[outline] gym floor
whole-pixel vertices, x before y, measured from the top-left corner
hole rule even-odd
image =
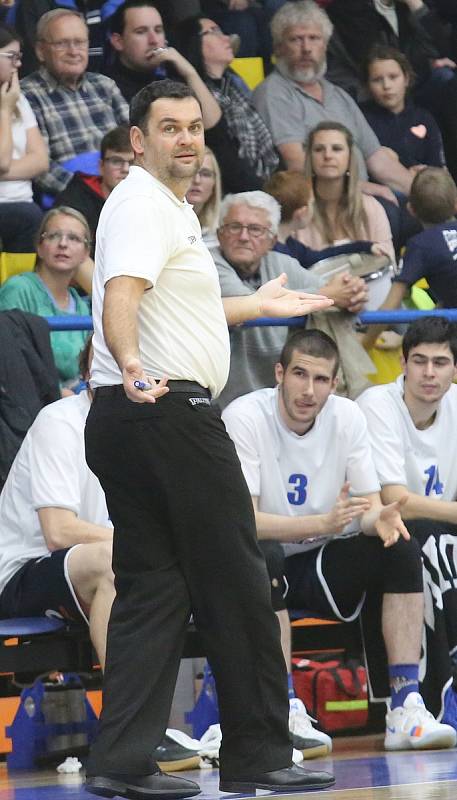
[[[334,771],[336,779],[335,787],[328,790],[303,794],[293,793],[293,799],[298,800],[303,797],[318,800],[457,800],[457,750],[385,753],[382,746],[383,737],[378,735],[334,739],[334,752],[331,758],[308,761],[306,767]],[[0,800],[88,800],[91,796],[84,791],[82,775],[60,775],[55,771],[47,770],[8,773],[5,764],[0,764]],[[199,782],[202,788],[201,800],[218,800],[221,795],[218,789],[218,771],[212,769],[179,773]],[[235,800],[240,795],[229,795],[224,793],[222,797]],[[257,796],[269,794],[260,791]]]

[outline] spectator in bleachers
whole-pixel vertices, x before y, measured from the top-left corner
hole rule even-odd
[[[333,0],[327,11],[335,26],[335,35],[329,49],[329,79],[360,97],[363,90],[363,65],[370,50],[376,44],[393,46],[407,55],[416,74],[416,80],[413,92],[414,100],[433,114],[441,130],[448,167],[457,181],[457,77],[455,61],[447,56],[452,52],[449,30],[430,3],[422,0],[345,0]]]
[[[187,201],[192,204],[201,226],[203,240],[209,248],[218,246],[217,233],[221,201],[221,179],[219,166],[214,154],[209,148],[205,146],[205,156],[201,167],[194,177],[186,196]]]
[[[438,305],[445,308],[457,308],[456,264],[457,260],[457,188],[451,176],[442,169],[430,167],[418,173],[413,181],[409,203],[410,209],[424,229],[409,240],[400,263],[400,270],[395,277],[388,295],[380,308],[386,310],[399,308],[413,285],[422,278],[426,279],[432,296]],[[370,347],[384,328],[380,325],[370,326],[364,338],[365,346]]]
[[[82,262],[87,258],[90,246],[90,230],[84,217],[76,210],[66,207],[51,209],[44,217],[37,234],[37,264],[34,272],[27,272],[11,277],[0,288],[0,311],[16,308],[42,316],[63,316],[67,314],[88,315],[90,312],[88,303],[70,284]],[[78,355],[88,335],[85,331],[67,330],[69,331],[52,331],[51,336],[51,344],[63,391],[74,385],[78,377]]]
[[[237,55],[242,58],[260,56],[268,59],[271,55],[270,44],[270,39],[268,35],[268,17],[265,6],[269,5],[264,0],[260,3],[249,0],[201,0],[201,7],[202,15],[210,17],[229,35],[238,35],[240,43]]]
[[[25,96],[21,93],[17,74],[21,63],[21,43],[16,32],[8,27],[0,27],[0,248],[12,252],[33,252],[35,235],[42,217],[42,210],[33,202],[32,179],[47,171],[49,164],[46,146],[37,124],[36,118]]]
[[[320,122],[326,120],[338,121],[350,129],[357,147],[360,175],[364,181],[363,190],[397,203],[391,189],[408,194],[411,182],[411,175],[381,147],[379,141],[354,101],[346,92],[325,79],[327,45],[332,32],[332,25],[325,11],[310,0],[300,0],[300,2],[287,2],[275,15],[271,23],[276,60],[275,70],[256,88],[253,98],[255,105],[272,133],[273,139],[288,169],[303,170],[305,161],[304,144],[310,131]],[[367,173],[379,183],[367,183]]]
[[[411,171],[413,175],[424,166],[446,167],[441,133],[437,124],[430,112],[416,105],[411,96],[411,91],[414,81],[414,74],[410,63],[404,54],[392,47],[379,45],[369,53],[365,67],[365,76],[366,84],[372,99],[361,103],[361,108],[367,120],[384,147],[390,148],[401,163]]]
[[[107,31],[109,19],[123,0],[92,0],[88,2],[84,0],[16,0],[15,17],[15,24],[24,42],[24,58],[21,73],[21,78],[38,69],[40,64],[35,51],[37,36],[37,26],[40,18],[48,12],[57,8],[65,8],[81,15],[88,25],[88,63],[90,71],[99,72],[104,62]]]
[[[457,736],[453,727],[437,722],[427,710],[419,691],[419,666],[423,627],[424,604],[421,557],[418,543],[409,534],[401,518],[402,496],[385,505],[381,502],[380,487],[368,439],[367,424],[359,407],[348,399],[335,396],[339,353],[333,341],[320,331],[300,331],[293,334],[285,346],[276,367],[277,387],[253,392],[234,401],[222,414],[227,430],[234,441],[253,502],[258,536],[268,547],[266,553],[272,585],[272,598],[280,617],[284,653],[290,670],[290,628],[286,607],[321,614],[345,622],[358,618],[367,599],[373,599],[382,618],[382,633],[378,633],[382,654],[375,663],[368,661],[370,694],[380,700],[386,699],[388,674],[391,704],[386,717],[385,748],[389,750],[454,748]],[[438,687],[434,700],[441,697]]]
[[[287,255],[273,251],[280,219],[280,207],[274,198],[264,192],[256,191],[227,196],[223,199],[218,233],[219,247],[211,250],[217,268],[223,297],[236,297],[253,294],[262,284],[285,273],[289,288],[326,295],[333,300],[338,308],[357,312],[363,307],[367,296],[365,284],[362,279],[338,275],[326,282],[302,267],[296,260]],[[236,397],[252,390],[274,385],[272,363],[278,358],[287,336],[287,327],[234,327],[231,331],[231,360],[228,381],[218,401],[222,408]],[[373,370],[373,366],[353,333],[351,316],[345,313],[341,315],[333,311],[312,316],[313,325],[331,325],[343,349],[342,367],[344,378],[344,391],[355,396],[369,384],[364,375]]]
[[[326,11],[335,27],[335,40],[329,44],[329,79],[351,92],[354,97],[361,98],[363,91],[363,65],[371,49],[377,44],[390,46],[400,50],[407,56],[417,77],[417,89],[422,89],[434,75],[437,80],[451,77],[455,63],[448,58],[450,42],[447,29],[436,12],[421,0],[343,0],[333,0]],[[444,69],[448,70],[440,76],[439,71]]]
[[[168,77],[185,82],[194,92],[201,105],[205,127],[212,128],[220,119],[220,108],[194,67],[175,48],[168,45],[161,16],[153,3],[148,0],[127,0],[119,8],[110,20],[110,42],[115,54],[114,62],[104,70],[116,83],[128,103],[136,93],[152,81]]]
[[[390,226],[384,209],[374,196],[363,194],[360,188],[357,159],[352,134],[345,126],[332,122],[322,122],[310,132],[306,147],[305,178],[313,185],[314,191],[313,217],[308,225],[297,232],[297,238],[308,246],[318,249],[334,244],[363,239],[379,243],[385,252],[389,254],[395,264],[395,257]]]
[[[72,173],[62,163],[84,153],[98,151],[103,135],[116,126],[128,122],[128,106],[114,82],[105,76],[86,71],[88,62],[88,28],[81,15],[69,9],[54,9],[40,18],[37,29],[37,53],[41,66],[39,70],[26,77],[20,84],[36,115],[39,127],[48,146],[51,164],[49,172],[37,181],[39,189],[54,195],[63,190],[71,179]]]
[[[357,240],[338,245],[334,244],[326,248],[314,250],[301,243],[296,237],[298,232],[306,228],[312,220],[314,204],[314,196],[311,182],[307,180],[302,172],[296,171],[277,171],[264,186],[264,191],[273,196],[281,206],[281,218],[276,242],[273,249],[286,254],[298,260],[304,268],[309,268],[317,262],[323,259],[339,255],[355,253],[371,253],[379,256],[384,253],[382,246],[368,241]]]
[[[246,188],[254,189],[260,188],[261,184],[278,166],[279,160],[270,132],[252,103],[249,89],[242,80],[229,66],[234,56],[231,40],[212,19],[200,17],[185,21],[177,33],[178,47],[197,70],[216,99],[221,108],[230,136],[237,149],[238,157],[243,160],[247,183]],[[223,170],[223,159],[218,155],[219,164]]]
[[[426,317],[411,323],[403,339],[403,374],[393,383],[369,388],[357,401],[365,415],[383,502],[390,503],[402,497],[407,498],[401,511],[409,530],[420,542],[424,564],[426,637],[423,641],[424,649],[422,664],[429,664],[430,696],[425,698],[434,714],[441,714],[456,727],[457,718],[454,693],[442,693],[443,684],[450,690],[452,667],[451,660],[457,652],[457,594],[455,578],[457,567],[457,474],[455,466],[457,459],[457,387],[453,383],[457,374],[457,327],[444,318]],[[436,637],[444,638],[445,646],[439,649],[440,659],[436,658]]]
[[[119,126],[110,131],[103,137],[100,147],[100,176],[88,175],[79,171],[74,174],[66,188],[57,196],[55,202],[55,206],[68,206],[77,210],[84,216],[90,227],[92,247],[91,251],[92,257],[94,253],[96,231],[100,214],[106,199],[117,184],[128,174],[130,166],[133,162],[133,151],[131,147],[129,128],[125,126]]]

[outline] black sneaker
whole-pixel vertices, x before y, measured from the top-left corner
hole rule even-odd
[[[198,752],[186,748],[172,739],[171,737],[166,734],[158,747],[154,751],[153,756],[161,770],[167,772],[195,769],[199,768],[200,762],[200,757]]]

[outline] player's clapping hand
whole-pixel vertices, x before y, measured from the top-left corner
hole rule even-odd
[[[259,316],[274,317],[300,316],[319,311],[323,311],[333,305],[333,301],[325,296],[286,289],[287,277],[286,273],[282,273],[279,277],[269,281],[261,286],[257,291],[258,308]]]
[[[410,540],[410,535],[401,518],[401,506],[405,504],[407,500],[406,495],[399,500],[383,507],[379,514],[378,518],[374,524],[375,528],[385,547],[389,547],[395,544],[401,536],[406,540]]]
[[[370,509],[370,501],[364,497],[351,497],[349,493],[351,485],[347,482],[343,485],[333,509],[326,515],[326,533],[341,533],[346,526],[356,518],[361,516]]]
[[[147,375],[138,359],[130,359],[124,366],[122,372],[124,389],[127,396],[131,401],[138,403],[155,403],[157,399],[168,393],[169,389],[166,385],[168,377],[164,377],[158,382],[153,378]]]

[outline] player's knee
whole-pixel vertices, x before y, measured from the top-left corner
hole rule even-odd
[[[416,539],[412,538],[408,541],[402,538],[392,547],[384,550],[387,557],[386,568],[386,583],[384,589],[385,591],[395,593],[409,593],[420,592],[423,590],[422,571],[422,563],[420,546]]]

